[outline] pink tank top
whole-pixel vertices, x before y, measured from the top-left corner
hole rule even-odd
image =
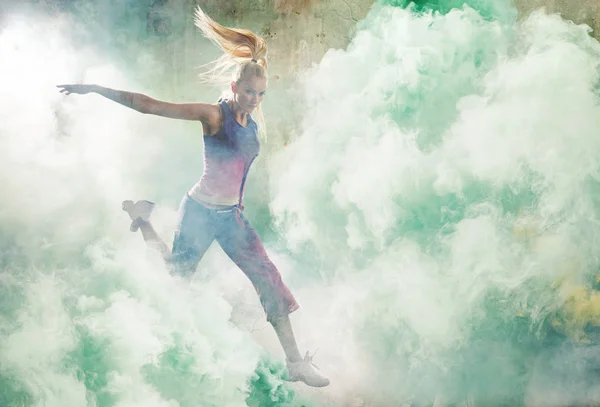
[[[225,101],[219,101],[223,116],[223,124],[220,130],[213,136],[204,136],[204,172],[199,182],[195,184],[189,192],[190,197],[198,202],[218,206],[242,205],[245,183],[250,166],[259,153],[260,146],[257,134],[258,129],[256,124],[248,114],[247,126],[243,127],[236,121],[233,113]]]

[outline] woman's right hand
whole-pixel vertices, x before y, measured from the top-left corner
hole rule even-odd
[[[63,85],[57,85],[57,87],[61,93],[68,95],[72,93],[77,94],[86,94],[94,91],[95,85],[77,84],[65,84]]]

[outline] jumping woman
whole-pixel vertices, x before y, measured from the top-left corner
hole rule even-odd
[[[129,215],[132,221],[130,229],[134,231],[140,230],[147,244],[159,249],[174,273],[187,277],[194,273],[201,259],[215,239],[225,252],[250,280],[258,293],[268,320],[275,330],[286,355],[289,381],[301,381],[310,386],[319,387],[328,386],[329,380],[317,371],[308,355],[303,359],[297,346],[289,317],[299,306],[268,256],[259,237],[243,213],[242,201],[247,174],[252,163],[259,153],[258,126],[251,114],[256,111],[256,119],[261,122],[260,104],[267,90],[267,46],[264,40],[250,31],[225,27],[217,23],[197,7],[195,23],[204,34],[225,52],[216,62],[216,66],[209,73],[216,78],[222,74],[233,70],[234,76],[230,84],[232,96],[215,104],[201,103],[177,104],[156,100],[146,95],[86,84],[58,85],[59,90],[66,95],[95,93],[142,113],[184,120],[196,120],[202,122],[204,147],[204,171],[200,181],[189,190],[182,200],[172,250],[161,240],[149,220],[154,204],[148,201],[123,201],[123,208]]]

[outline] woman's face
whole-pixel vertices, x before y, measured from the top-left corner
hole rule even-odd
[[[232,89],[234,96],[234,101],[246,112],[250,114],[255,110],[262,101],[266,93],[267,85],[267,78],[252,75],[241,79],[239,82],[232,82]]]

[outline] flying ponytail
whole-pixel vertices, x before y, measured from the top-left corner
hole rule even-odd
[[[195,12],[195,26],[201,30],[203,34],[223,51],[223,55],[207,65],[214,65],[200,75],[201,81],[225,84],[232,80],[237,83],[247,76],[255,76],[267,78],[267,45],[264,39],[249,30],[225,27],[213,20],[198,6]],[[259,125],[259,133],[266,139],[266,129],[260,104],[256,111],[256,118]]]

